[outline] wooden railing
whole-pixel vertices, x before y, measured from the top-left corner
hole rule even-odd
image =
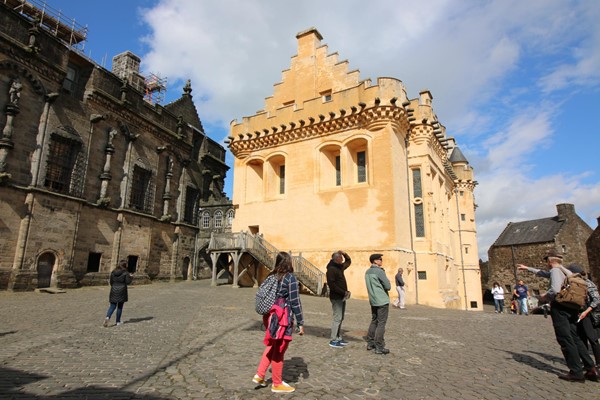
[[[275,259],[280,250],[267,241],[260,235],[253,235],[247,232],[240,232],[232,233],[225,232],[221,233],[212,233],[208,248],[208,252],[217,251],[242,251],[248,253],[268,269],[273,270],[275,263]],[[325,274],[314,265],[300,255],[292,256],[293,267],[295,275],[303,286],[315,295],[321,295],[325,279]]]

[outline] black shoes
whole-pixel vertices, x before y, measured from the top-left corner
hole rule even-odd
[[[390,350],[385,348],[376,348],[375,350],[375,354],[379,354],[383,355],[391,353],[390,352]]]
[[[558,378],[564,380],[571,382],[574,382],[585,383],[586,379],[586,377],[584,376],[578,377],[580,376],[573,375],[570,371],[569,373],[560,375],[558,375]]]
[[[374,345],[368,344],[367,346],[367,350],[370,351],[375,349],[377,347]]]
[[[597,371],[596,368],[592,368],[585,373],[584,378],[588,380],[596,382],[600,381],[600,376]]]

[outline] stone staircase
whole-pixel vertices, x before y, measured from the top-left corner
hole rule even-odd
[[[281,251],[267,241],[260,235],[256,235],[246,232],[239,232],[231,233],[225,232],[223,233],[212,233],[207,250],[210,253],[222,253],[226,252],[238,254],[248,254],[265,267],[270,270],[274,269],[276,255]],[[292,255],[292,259],[295,276],[306,290],[315,295],[321,295],[326,281],[325,274],[301,255]]]

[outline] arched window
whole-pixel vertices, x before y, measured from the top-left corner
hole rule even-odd
[[[343,170],[342,168],[341,149],[339,145],[335,144],[330,144],[319,149],[320,155],[319,153],[320,162],[319,160],[320,172],[320,189],[328,189],[342,186],[342,174]]]
[[[210,214],[208,211],[204,211],[202,215],[202,227],[203,229],[207,229],[210,228],[210,221],[211,219]]]
[[[216,228],[220,228],[222,227],[223,219],[223,212],[219,210],[220,211],[216,211],[214,217],[214,227]]]
[[[227,226],[230,227],[232,226],[234,217],[234,210],[229,210],[226,215]]]

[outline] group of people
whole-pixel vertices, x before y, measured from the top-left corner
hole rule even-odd
[[[600,335],[600,297],[597,286],[588,279],[584,270],[580,266],[574,265],[565,268],[562,264],[563,256],[551,248],[543,259],[547,266],[548,270],[543,270],[526,266],[522,264],[517,264],[518,270],[527,271],[549,280],[548,290],[540,296],[539,300],[550,304],[550,311],[555,335],[569,369],[569,373],[558,375],[559,378],[567,381],[583,383],[587,380],[600,381],[600,376],[596,368],[600,368],[600,346],[598,342]],[[556,300],[556,296],[560,293],[565,278],[573,274],[579,274],[586,279],[587,291],[586,305],[581,310],[564,305]],[[594,355],[595,363],[589,353],[587,345],[588,341]]]
[[[298,283],[293,271],[290,253],[281,252],[277,255],[275,266],[271,274],[275,274],[278,279],[277,299],[269,314],[263,316],[263,323],[265,327],[265,336],[263,342],[266,347],[263,353],[252,382],[260,386],[267,386],[266,373],[271,366],[272,383],[271,390],[276,393],[287,393],[295,391],[295,388],[283,381],[282,376],[284,355],[292,339],[294,319],[298,327],[297,331],[300,335],[304,334],[304,321],[298,289]],[[376,253],[368,257],[371,264],[365,273],[365,281],[371,308],[371,321],[368,328],[367,339],[367,350],[382,355],[389,354],[390,350],[386,348],[384,338],[390,303],[389,293],[391,284],[383,268],[383,254]],[[342,348],[350,344],[342,337],[342,325],[346,308],[346,301],[351,297],[344,272],[352,263],[350,256],[344,251],[340,250],[333,253],[326,269],[326,276],[333,316],[329,346],[336,348]],[[404,310],[404,282],[402,278],[403,269],[399,268],[395,281],[398,293],[397,306]]]
[[[555,335],[570,371],[557,377],[570,382],[600,381],[600,375],[597,370],[600,366],[600,294],[595,284],[587,278],[584,269],[574,264],[565,268],[562,264],[562,255],[551,249],[544,257],[548,270],[541,270],[518,263],[517,268],[549,279],[548,290],[538,298],[542,301],[550,303],[550,309]],[[296,333],[304,335],[304,322],[298,282],[294,275],[291,254],[281,251],[276,257],[275,266],[271,274],[276,275],[278,282],[276,300],[270,312],[263,316],[265,335],[263,342],[266,346],[252,381],[259,386],[267,386],[266,373],[270,366],[272,377],[272,393],[292,393],[296,389],[283,381],[283,362],[285,353],[291,341],[295,322],[297,326]],[[371,308],[371,319],[367,333],[367,350],[383,356],[391,351],[385,347],[385,329],[389,312],[391,284],[383,268],[383,254],[376,253],[368,257],[371,265],[365,272],[365,282]],[[342,325],[346,308],[346,301],[351,297],[344,272],[353,262],[345,251],[340,250],[333,253],[327,267],[326,275],[333,315],[329,347],[342,348],[350,344],[342,338]],[[113,313],[117,310],[116,325],[121,325],[123,306],[128,299],[127,287],[133,280],[128,270],[126,261],[122,260],[110,276],[109,307],[103,325],[107,327]],[[586,306],[581,310],[567,307],[555,300],[566,277],[575,273],[586,278],[587,290]],[[512,292],[518,298],[521,314],[528,314],[527,302],[530,296],[527,286],[520,279]],[[393,306],[404,309],[404,292],[403,269],[399,268],[395,280],[398,297]],[[504,289],[495,281],[492,290],[497,313],[504,313]],[[591,358],[587,346],[589,342],[595,361]]]
[[[371,265],[365,272],[365,283],[371,308],[371,320],[367,333],[367,350],[374,350],[374,353],[384,355],[390,352],[385,346],[384,336],[389,310],[390,301],[389,292],[391,288],[391,284],[382,266],[383,262],[383,255],[379,253],[374,253],[369,258]],[[341,327],[345,312],[346,300],[350,297],[344,272],[351,264],[351,257],[345,252],[341,250],[334,252],[326,268],[326,276],[333,316],[329,346],[336,348],[343,348],[349,344],[343,339]],[[398,295],[392,306],[402,309],[406,309],[404,291],[403,269],[399,268],[395,278],[396,288]]]
[[[512,292],[512,298],[510,308],[511,313],[525,315],[529,315],[529,301],[531,297],[527,286],[525,285],[523,280],[519,280]],[[503,288],[498,282],[494,282],[491,291],[494,301],[496,313],[504,313],[505,303],[505,293]]]

